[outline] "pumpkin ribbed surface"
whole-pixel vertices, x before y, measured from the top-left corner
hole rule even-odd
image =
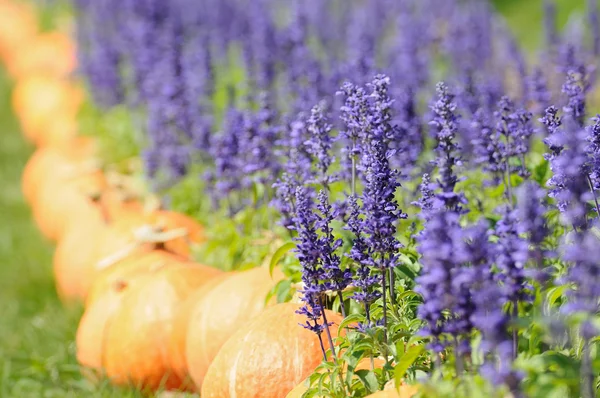
[[[201,394],[202,398],[277,398],[284,397],[303,380],[310,375],[323,359],[319,341],[316,334],[300,326],[306,319],[295,312],[300,305],[292,303],[281,303],[267,309],[243,326],[227,340],[210,366],[202,385]],[[339,315],[327,310],[328,321],[339,324],[343,318]],[[330,328],[335,337],[337,329],[335,325]]]

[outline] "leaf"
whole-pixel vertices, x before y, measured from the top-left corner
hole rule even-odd
[[[339,332],[340,331],[347,327],[351,324],[356,322],[356,323],[361,321],[364,320],[364,315],[354,313],[356,314],[351,314],[346,317],[340,324],[338,328]]]
[[[395,386],[398,388],[401,384],[404,377],[407,371],[410,367],[425,350],[425,346],[421,345],[414,345],[409,348],[406,352],[399,360],[395,368],[395,372],[394,376],[395,380]]]
[[[273,270],[279,262],[285,255],[288,252],[292,249],[296,247],[296,244],[293,242],[287,242],[277,249],[273,255],[271,259],[269,267],[269,271],[271,276],[273,275]]]
[[[362,369],[355,372],[368,391],[369,393],[373,393],[379,390],[379,384],[376,376],[373,371],[367,370]]]

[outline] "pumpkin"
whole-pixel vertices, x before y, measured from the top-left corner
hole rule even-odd
[[[96,142],[92,139],[88,137],[76,137],[52,148],[41,148],[37,149],[27,162],[22,175],[22,188],[26,201],[31,205],[36,202],[37,194],[43,181],[58,178],[65,176],[73,175],[73,171],[87,159],[91,158],[96,151]]]
[[[84,219],[96,210],[94,203],[89,199],[91,193],[102,192],[106,186],[104,175],[100,170],[87,173],[63,179],[58,178],[45,180],[39,188],[37,200],[33,206],[34,219],[43,234],[51,240],[57,240],[61,237],[65,230],[70,218]]]
[[[63,117],[75,120],[83,98],[82,90],[77,86],[63,80],[35,74],[16,81],[12,99],[14,112],[19,119],[23,132],[27,138],[35,143],[43,142],[43,137],[48,125],[52,125],[52,121]]]
[[[86,299],[86,307],[92,305],[94,301],[104,293],[104,291],[109,290],[114,284],[123,279],[130,279],[151,272],[155,269],[178,264],[183,264],[188,262],[187,258],[162,250],[158,249],[145,253],[131,255],[107,268],[100,271],[95,277]]]
[[[94,271],[94,263],[98,261],[98,240],[105,233],[105,229],[117,219],[127,219],[141,213],[141,205],[137,202],[124,202],[117,198],[113,197],[110,190],[97,200],[86,216],[76,217],[71,213],[66,220],[65,231],[58,242],[53,259],[53,267],[57,291],[61,299],[66,303],[81,301],[86,297],[89,286],[93,280],[93,275],[88,274]]]
[[[183,229],[187,232],[184,237],[171,240],[165,243],[166,249],[184,255],[190,255],[190,243],[201,243],[205,241],[204,228],[192,218],[182,213],[165,210],[158,210],[148,214],[147,221],[151,224],[166,230],[177,229]]]
[[[37,23],[34,11],[31,5],[21,2],[7,1],[0,1],[0,59],[7,63],[19,52],[21,52],[34,37],[37,33]]]
[[[54,257],[54,274],[58,292],[62,300],[66,302],[84,301],[88,294],[89,290],[97,275],[106,265],[101,262],[105,258],[127,246],[130,240],[131,231],[143,223],[143,216],[133,213],[112,222],[108,223],[95,217],[91,219],[86,223],[72,223],[58,245]],[[144,245],[139,248],[128,252],[126,256],[114,261],[115,264],[121,259],[152,250],[153,246],[149,245]]]
[[[173,327],[168,344],[168,355],[170,370],[182,380],[182,389],[189,391],[198,391],[188,372],[188,368],[186,354],[186,342],[189,322],[192,313],[198,301],[206,294],[221,283],[222,280],[230,277],[233,273],[224,273],[214,278],[207,284],[190,295],[182,305],[177,309],[173,323]]]
[[[53,77],[66,77],[74,71],[76,66],[76,55],[75,44],[69,35],[58,31],[51,31],[38,34],[27,41],[27,51],[20,51],[15,53],[13,58],[6,65],[9,72],[13,78],[17,79],[25,77],[32,74],[39,73]]]
[[[167,342],[172,330],[175,311],[191,293],[222,272],[216,269],[199,265],[178,265],[162,268],[143,277],[144,281],[131,287],[127,292],[120,307],[110,320],[103,341],[103,364],[108,378],[117,385],[133,384],[143,389],[156,390],[160,388],[171,389],[180,389],[183,381],[169,370],[166,348]]]
[[[64,303],[70,303],[82,300],[85,295],[84,287],[87,280],[85,273],[88,268],[89,264],[93,262],[96,257],[96,241],[101,233],[102,229],[106,227],[105,222],[100,216],[94,216],[70,225],[58,243],[53,258],[53,266],[54,278],[57,292],[59,296]]]
[[[306,320],[304,316],[294,313],[300,306],[294,303],[282,303],[271,307],[259,314],[250,322],[240,327],[224,344],[210,365],[201,387],[201,398],[225,398],[229,397],[244,398],[273,398],[284,397],[299,383],[311,374],[323,359],[319,341],[316,334],[300,326]],[[341,315],[326,310],[328,321],[338,324],[342,321]],[[332,335],[336,336],[337,326],[331,326]],[[327,337],[323,343],[328,347]]]
[[[185,347],[186,357],[189,372],[196,386],[200,387],[210,365],[222,346],[233,333],[264,310],[266,297],[268,293],[283,276],[279,270],[275,270],[274,278],[270,277],[268,267],[259,267],[253,269],[234,274],[216,284],[210,291],[198,298],[189,315],[185,344],[180,344]]]
[[[126,290],[133,284],[143,282],[143,279],[123,279],[114,284],[110,289],[106,290],[97,298],[93,304],[86,309],[79,323],[76,335],[76,356],[79,363],[82,367],[82,373],[89,379],[93,381],[97,381],[103,373],[102,369],[103,365],[102,359],[102,355],[104,336],[108,323],[121,306],[122,300]]]

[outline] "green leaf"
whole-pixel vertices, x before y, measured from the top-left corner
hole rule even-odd
[[[407,371],[414,363],[418,358],[425,350],[425,346],[421,345],[414,345],[409,348],[406,352],[399,360],[396,366],[394,371],[395,385],[398,388],[401,384],[404,377]]]
[[[273,270],[279,262],[285,255],[288,252],[292,249],[296,247],[296,244],[293,242],[287,242],[277,249],[270,261],[269,270],[271,276],[272,276]]]
[[[369,393],[373,393],[379,390],[379,384],[376,376],[374,372],[369,370],[363,370],[359,370],[355,372],[368,391]]]

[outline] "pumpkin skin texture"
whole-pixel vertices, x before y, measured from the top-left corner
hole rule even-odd
[[[225,342],[243,325],[254,318],[265,309],[265,299],[268,293],[283,276],[277,268],[272,279],[269,274],[269,270],[265,267],[259,267],[232,275],[216,284],[211,290],[199,297],[189,315],[185,345],[186,357],[189,373],[197,387],[200,387],[211,363]]]
[[[182,381],[174,373],[170,372],[166,349],[168,339],[172,330],[174,317],[177,307],[194,291],[222,272],[213,268],[197,265],[181,265],[166,267],[144,277],[144,282],[136,285],[127,291],[121,306],[111,319],[104,338],[104,368],[109,379],[118,386],[131,384],[146,390],[169,389],[181,389]]]
[[[76,356],[79,363],[83,368],[81,373],[87,378],[92,381],[97,382],[103,373],[102,366],[103,363],[102,358],[104,335],[108,324],[121,305],[123,297],[126,291],[133,284],[143,282],[143,279],[129,280],[124,279],[115,284],[108,290],[104,291],[102,295],[98,297],[94,304],[86,309],[81,319],[77,330],[76,339]]]
[[[299,383],[311,374],[323,359],[317,335],[299,325],[305,321],[305,317],[294,312],[301,306],[293,303],[281,303],[266,309],[252,321],[244,325],[226,341],[210,366],[201,388],[201,398],[277,398],[284,397]],[[342,316],[327,310],[328,321],[338,324],[342,321]],[[330,328],[334,338],[338,327],[334,325]]]
[[[224,280],[230,277],[233,273],[227,272],[212,279],[211,282],[206,284],[189,296],[186,300],[177,310],[173,324],[173,329],[168,344],[168,355],[170,368],[183,382],[183,389],[190,391],[199,391],[196,387],[191,377],[188,372],[188,367],[186,355],[186,344],[188,328],[192,312],[201,298],[217,286]]]
[[[146,253],[136,254],[129,256],[122,260],[100,271],[96,276],[91,286],[85,302],[86,307],[92,305],[97,298],[102,296],[106,290],[110,290],[112,286],[120,280],[127,280],[142,275],[150,273],[154,270],[172,265],[189,264],[188,260],[181,256],[163,250],[157,249]]]

